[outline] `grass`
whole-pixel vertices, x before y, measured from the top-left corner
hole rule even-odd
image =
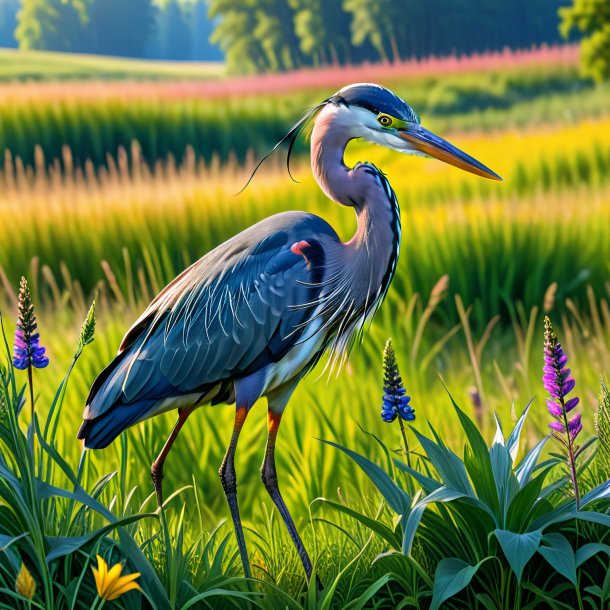
[[[35,146],[40,147],[48,165],[61,158],[63,145],[71,147],[73,164],[83,166],[89,160],[96,166],[107,166],[109,155],[116,161],[120,146],[129,151],[133,140],[138,140],[143,158],[151,163],[170,154],[180,163],[188,146],[197,156],[209,162],[215,154],[225,161],[231,154],[243,161],[251,148],[261,155],[277,142],[303,113],[347,82],[342,80],[338,83],[291,90],[259,89],[240,91],[238,86],[224,87],[212,81],[192,83],[86,82],[63,83],[49,82],[0,86],[0,150],[8,149],[14,157],[20,157],[25,165],[35,165]],[[488,130],[563,122],[568,123],[586,118],[605,116],[610,112],[608,87],[593,88],[590,82],[578,80],[575,66],[561,65],[532,65],[518,71],[509,67],[505,70],[435,75],[416,75],[406,78],[395,75],[376,79],[401,95],[421,114],[427,126],[440,131]],[[354,81],[365,80],[364,75],[357,73],[350,77]]]
[[[109,328],[118,315],[115,307],[110,318],[102,312],[95,343],[85,348],[53,416],[48,416],[54,381],[71,360],[77,335],[71,310],[39,320],[43,341],[49,340],[52,368],[37,372],[39,435],[56,417],[59,427],[38,442],[19,437],[17,422],[5,410],[21,403],[19,396],[26,377],[2,377],[3,419],[2,441],[5,448],[0,466],[14,470],[20,482],[0,487],[3,502],[19,520],[0,514],[0,542],[12,545],[0,562],[0,608],[14,608],[16,601],[9,598],[21,560],[33,572],[45,610],[89,608],[96,598],[90,571],[93,556],[98,552],[112,562],[127,561],[127,572],[141,571],[141,583],[152,607],[184,608],[195,595],[213,595],[213,607],[224,607],[230,596],[241,595],[241,607],[247,606],[248,587],[241,577],[235,549],[226,524],[213,531],[225,512],[215,471],[223,450],[222,429],[229,424],[231,409],[204,409],[195,415],[169,458],[165,488],[177,493],[169,500],[162,519],[153,513],[154,498],[148,478],[148,463],[169,426],[168,418],[157,418],[133,429],[107,450],[83,455],[73,438],[83,394],[107,347]],[[380,365],[372,366],[383,331],[376,327],[349,369],[327,386],[307,380],[300,387],[285,418],[278,448],[281,485],[327,588],[319,599],[313,588],[307,592],[295,552],[261,492],[257,470],[265,415],[257,406],[237,452],[240,494],[256,578],[263,579],[254,590],[265,595],[250,601],[264,607],[316,607],[341,608],[368,595],[377,582],[377,598],[395,606],[406,595],[429,597],[438,560],[458,552],[475,561],[485,558],[483,519],[467,535],[467,546],[459,551],[461,531],[442,511],[429,509],[423,520],[421,538],[415,539],[414,558],[422,564],[426,581],[403,556],[381,561],[374,559],[389,547],[384,535],[393,530],[392,517],[371,486],[368,466],[358,469],[317,438],[332,438],[384,465],[389,458],[387,451],[400,452],[401,438],[396,427],[380,423],[378,412],[381,376]],[[542,322],[533,311],[523,327],[516,320],[514,337],[502,336],[514,345],[497,359],[476,337],[470,357],[465,348],[444,344],[435,365],[446,363],[446,381],[468,405],[462,390],[477,379],[477,369],[487,381],[482,409],[471,410],[489,440],[493,434],[490,409],[499,406],[503,421],[510,419],[509,402],[502,394],[503,386],[529,384],[540,394],[541,341],[534,341]],[[393,319],[382,315],[381,326],[391,326],[397,338],[399,361],[417,413],[416,427],[423,432],[425,420],[434,421],[437,433],[459,454],[463,439],[456,416],[438,382],[430,384],[431,371],[424,371],[406,355],[405,344],[413,345],[417,327],[423,328],[422,356],[435,347],[429,343],[429,329],[417,305],[406,303],[407,314]],[[592,310],[563,318],[561,335],[579,384],[586,435],[592,432],[591,400],[586,389],[596,388],[595,371],[609,366],[610,317],[592,300]],[[572,586],[552,590],[547,573],[532,566],[523,579],[543,588],[523,591],[523,599],[571,594]],[[510,569],[499,555],[503,576],[501,586],[491,565],[476,580],[487,579],[491,596],[517,591]],[[531,449],[545,426],[546,412],[540,395],[530,413],[539,424],[525,427],[523,445]],[[603,542],[602,530],[589,527],[576,538],[575,548],[589,541]],[[605,568],[587,564],[583,584],[595,583]],[[135,592],[120,600],[118,608],[131,608],[139,597]],[[33,540],[14,540],[25,521]],[[54,484],[53,489],[29,482],[38,468],[40,480]],[[513,381],[499,371],[514,358]],[[423,440],[411,438],[411,450],[421,456]],[[61,534],[62,551],[47,559],[49,547],[55,548]],[[458,504],[454,509],[459,519],[467,519],[469,512]],[[368,530],[372,519],[380,525],[382,537]],[[447,534],[442,547],[435,540],[441,526]],[[389,448],[385,449],[360,428],[360,424]],[[420,545],[432,544],[435,555],[428,555]],[[468,337],[470,329],[466,320],[459,331]],[[443,471],[428,448],[432,464]],[[388,574],[398,582],[387,588]],[[562,530],[573,540],[570,525]],[[514,352],[518,344],[524,350],[520,356]],[[442,286],[432,300],[442,297]],[[398,486],[406,483],[395,474]],[[495,367],[497,383],[491,385]]]
[[[505,184],[485,181],[438,162],[409,158],[369,147],[349,150],[350,163],[364,157],[379,164],[387,173],[402,206],[405,237],[394,289],[400,295],[428,294],[436,280],[448,273],[452,290],[475,308],[474,317],[480,329],[497,313],[506,316],[513,302],[522,301],[527,309],[541,304],[548,286],[556,281],[560,300],[567,297],[582,302],[588,282],[599,290],[607,279],[610,251],[605,228],[609,212],[610,194],[605,169],[610,159],[610,123],[606,120],[562,127],[534,129],[522,134],[512,130],[492,136],[462,136],[454,141],[505,177]],[[66,289],[81,302],[103,280],[111,280],[132,304],[140,296],[150,298],[183,268],[225,239],[267,215],[289,209],[301,209],[325,216],[346,240],[352,234],[354,219],[350,213],[326,201],[304,166],[295,169],[303,184],[292,184],[281,167],[270,167],[239,198],[233,195],[243,186],[247,174],[236,165],[204,167],[191,156],[183,166],[157,164],[154,172],[138,163],[138,171],[131,172],[125,161],[96,176],[92,170],[29,174],[17,165],[5,174],[0,196],[4,219],[0,231],[0,264],[6,277],[4,288],[9,291],[32,261],[46,278],[54,277],[39,294],[41,300]],[[444,311],[444,321],[457,321],[456,313]]]

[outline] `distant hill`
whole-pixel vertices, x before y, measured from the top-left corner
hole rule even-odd
[[[194,80],[219,78],[225,75],[225,65],[221,62],[200,62],[127,59],[111,57],[54,52],[28,51],[0,48],[0,81],[47,80],[79,80],[98,79],[120,80],[124,79],[137,80]]]

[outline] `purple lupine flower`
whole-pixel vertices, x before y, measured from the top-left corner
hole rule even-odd
[[[399,416],[402,420],[411,421],[415,420],[415,414],[414,410],[410,405],[411,398],[406,393],[399,371],[397,364],[394,350],[390,339],[388,339],[384,351],[383,358],[384,380],[384,394],[383,398],[381,416],[384,421],[388,423],[392,422]]]
[[[571,370],[565,367],[568,359],[552,327],[550,320],[547,315],[545,322],[544,372],[543,379],[544,387],[552,398],[547,399],[547,406],[550,413],[556,420],[550,424],[551,430],[563,434],[568,430],[571,438],[575,439],[582,428],[580,414],[576,414],[570,420],[566,416],[579,404],[579,397],[574,397],[566,400],[567,395],[575,388],[575,381],[571,375]]]
[[[21,370],[27,369],[31,366],[37,368],[45,368],[49,363],[49,359],[45,354],[45,348],[41,346],[39,333],[37,331],[37,323],[27,281],[23,276],[20,285],[18,308],[19,317],[15,334],[13,366]]]
[[[578,396],[567,399],[567,395],[575,388],[575,381],[567,364],[568,359],[553,329],[550,319],[546,315],[545,320],[545,333],[543,380],[544,387],[551,397],[547,401],[547,409],[554,419],[549,425],[553,437],[562,445],[566,454],[576,501],[576,508],[579,508],[579,492],[576,471],[576,460],[579,450],[575,443],[577,437],[582,429],[581,414],[577,413],[572,416],[568,416],[580,402]]]

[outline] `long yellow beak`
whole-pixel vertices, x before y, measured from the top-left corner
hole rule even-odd
[[[501,177],[490,169],[469,155],[438,136],[427,130],[418,124],[413,123],[402,129],[398,129],[398,135],[407,143],[409,148],[425,154],[482,177],[498,181],[502,181]]]

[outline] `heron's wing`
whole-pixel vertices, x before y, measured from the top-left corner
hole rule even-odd
[[[103,372],[92,389],[84,419],[94,419],[118,402],[125,403],[206,392],[224,380],[247,375],[281,359],[301,338],[321,288],[325,253],[315,234],[277,229],[261,239],[244,239],[244,233],[207,255],[192,266],[161,292],[124,338],[115,366],[105,377]],[[295,236],[304,238],[295,242]]]

